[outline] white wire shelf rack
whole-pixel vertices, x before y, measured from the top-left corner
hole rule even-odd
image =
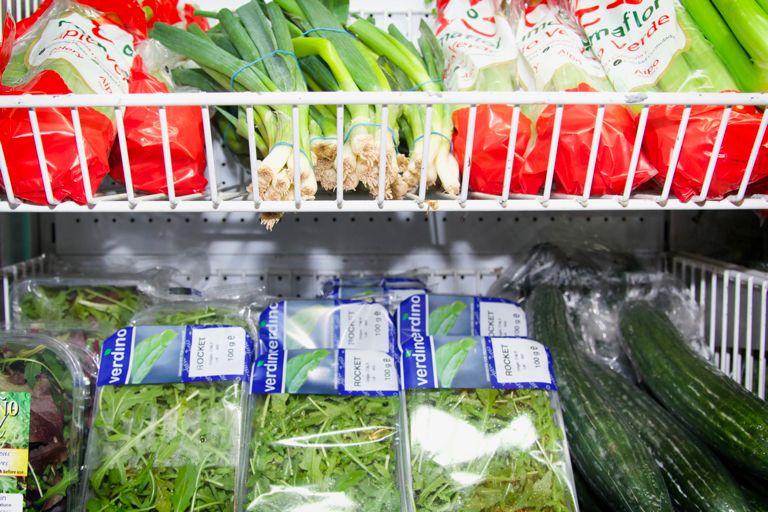
[[[691,255],[673,254],[663,260],[665,271],[683,282],[701,309],[700,337],[708,344],[711,363],[747,389],[765,399],[767,390],[766,375],[768,368],[768,273],[757,271]],[[262,271],[215,270],[209,276],[215,283],[227,274],[231,278],[250,279],[267,285],[272,293],[280,291],[280,296],[295,297],[315,297],[320,293],[323,282],[334,275],[330,272],[308,268],[290,271],[266,269]],[[500,274],[501,268],[477,269],[451,269],[429,268],[422,271],[438,293],[458,293],[483,294]],[[11,291],[15,281],[45,273],[49,259],[46,255],[0,269],[4,325],[9,327],[11,318]]]
[[[15,196],[4,154],[13,148],[0,148],[0,168],[5,194],[0,200],[0,212],[179,212],[246,211],[271,212],[473,211],[653,210],[742,209],[768,209],[768,195],[748,195],[747,190],[768,125],[768,110],[764,113],[755,140],[743,142],[752,148],[738,191],[723,200],[708,200],[707,196],[719,162],[719,149],[727,131],[728,115],[732,107],[739,105],[768,106],[768,94],[726,93],[651,93],[645,94],[560,92],[554,93],[520,92],[449,92],[436,94],[420,92],[301,93],[192,93],[116,95],[5,96],[0,98],[0,108],[25,109],[29,112],[47,205],[25,204]],[[211,127],[210,111],[217,106],[291,105],[295,116],[300,105],[328,105],[343,113],[344,106],[353,104],[378,105],[388,107],[400,105],[422,105],[426,111],[425,133],[431,133],[431,112],[435,105],[470,106],[469,128],[464,169],[470,169],[474,143],[474,123],[479,105],[513,105],[514,113],[528,105],[555,105],[555,120],[544,187],[540,194],[524,196],[508,192],[514,169],[514,154],[510,150],[505,165],[503,195],[497,196],[472,192],[469,187],[470,171],[462,174],[460,194],[454,196],[427,191],[425,158],[418,189],[399,200],[386,200],[383,185],[376,197],[344,192],[340,185],[335,193],[320,193],[315,200],[303,200],[297,187],[293,201],[262,201],[257,190],[247,191],[259,167],[255,145],[250,143],[250,159],[242,167],[239,181],[224,187],[219,184],[217,159],[224,159],[224,154]],[[79,108],[100,107],[114,110],[126,183],[124,188],[101,192],[85,187],[86,205],[54,200],[36,111],[42,108],[70,109],[73,119],[79,119]],[[161,120],[166,117],[166,107],[199,106],[203,122],[209,186],[206,192],[185,196],[175,194],[167,123],[161,123],[164,152],[164,165],[168,194],[143,195],[133,190],[123,119],[124,108],[140,106],[157,107]],[[599,147],[603,116],[598,114],[609,105],[630,105],[640,109],[639,124],[625,189],[622,195],[591,197],[591,190]],[[595,105],[598,112],[582,195],[576,196],[557,194],[553,183],[561,123],[567,105]],[[723,128],[717,130],[707,169],[698,195],[687,203],[671,197],[671,187],[684,142],[691,108],[699,105],[715,105],[723,108]],[[649,109],[667,105],[682,105],[684,110],[665,180],[657,193],[634,193],[631,188],[638,165]],[[82,129],[76,121],[73,125],[79,161],[85,161]],[[382,159],[379,168],[380,183],[384,183],[387,163]],[[298,159],[298,129],[293,132],[294,157]],[[80,169],[85,184],[89,184],[87,164]],[[337,184],[342,184],[341,162],[337,162]],[[517,135],[513,118],[509,141],[516,140]],[[338,145],[343,145],[340,125]],[[383,122],[380,134],[387,134]],[[430,145],[424,144],[425,157]]]
[[[668,261],[668,271],[688,285],[691,296],[698,302],[702,315],[700,336],[707,344],[712,363],[737,382],[764,399],[766,395],[766,361],[768,310],[768,273],[748,269],[694,256],[674,255]]]

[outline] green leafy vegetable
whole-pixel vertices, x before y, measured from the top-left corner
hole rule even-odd
[[[469,353],[476,344],[477,340],[470,337],[447,343],[439,347],[436,351],[436,361],[439,385],[443,387],[450,387],[452,382],[460,368],[466,359]]]
[[[516,511],[523,512],[558,512],[574,510],[573,497],[569,487],[563,432],[556,420],[549,392],[537,390],[506,391],[489,389],[475,390],[448,390],[413,391],[407,394],[411,456],[411,469],[414,493],[415,509],[420,512],[466,511],[481,512]]]
[[[108,334],[128,324],[133,315],[147,304],[148,299],[134,287],[91,286],[38,286],[33,283],[31,287],[20,299],[20,320],[24,325],[39,324],[49,329],[52,325],[63,327],[71,326],[80,329],[92,329]]]
[[[460,315],[467,307],[465,303],[461,301],[455,301],[453,303],[437,308],[429,314],[429,336],[449,335],[455,325]]]
[[[241,413],[243,405],[242,382],[208,382],[189,384],[106,386],[99,389],[97,409],[88,449],[89,471],[87,512],[125,512],[139,510],[152,510],[160,512],[216,511],[230,512],[235,510],[236,469],[241,441]],[[159,307],[143,312],[142,316],[151,322],[163,325],[246,325],[244,320],[233,308],[193,305]],[[149,361],[170,335],[167,330],[151,343],[152,349],[143,361],[150,366]]]
[[[286,388],[289,393],[297,393],[309,377],[309,372],[315,369],[319,366],[320,362],[330,355],[329,351],[324,349],[320,349],[300,354],[290,358],[286,365]]]
[[[399,401],[397,397],[358,397],[280,394],[260,396],[252,416],[253,435],[251,444],[246,511],[283,512],[291,510],[332,510],[336,512],[357,512],[366,511],[387,512],[400,510],[400,496],[396,474],[396,433]]]
[[[140,384],[165,352],[171,341],[177,338],[177,333],[171,330],[164,330],[163,332],[145,339],[136,346],[133,355],[133,368],[131,376],[131,383],[136,384]]]
[[[240,437],[241,384],[236,382],[209,383],[106,387],[100,388],[96,416],[90,438],[88,458],[90,467],[88,512],[103,511],[117,512],[141,510],[176,511],[205,510],[234,511],[235,475]]]

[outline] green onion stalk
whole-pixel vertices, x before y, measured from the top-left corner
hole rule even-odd
[[[444,90],[441,78],[443,67],[443,53],[431,30],[423,21],[420,27],[421,34],[420,41],[422,56],[409,45],[404,44],[400,39],[380,29],[366,19],[358,19],[347,27],[353,33],[366,45],[377,54],[384,56],[405,73],[418,89],[429,92],[440,92]],[[458,195],[460,191],[459,170],[458,163],[451,152],[450,141],[452,130],[451,109],[443,105],[434,106],[435,120],[432,127],[434,134],[430,134],[430,148],[427,165],[427,177],[428,185],[433,185],[439,180],[444,191],[449,194]],[[406,174],[406,182],[412,182],[415,174],[420,170],[422,163],[419,157],[423,150],[424,138],[420,137],[413,147],[410,170]],[[417,130],[415,118],[411,126],[413,130]]]

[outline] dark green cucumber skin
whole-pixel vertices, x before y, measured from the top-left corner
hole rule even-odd
[[[621,418],[621,413],[604,395],[598,384],[591,378],[582,364],[583,355],[576,351],[576,337],[568,323],[566,308],[562,294],[556,287],[542,286],[533,291],[526,304],[526,310],[534,338],[549,346],[552,352],[570,450],[578,469],[589,478],[588,483],[612,512],[672,512],[672,504],[663,479],[648,447]]]
[[[651,448],[657,463],[665,479],[670,496],[677,510],[696,512],[750,512],[753,508],[739,486],[722,462],[674,417],[644,391],[611,370],[596,362],[587,360],[587,366],[592,376],[612,402],[621,408],[626,419]]]
[[[621,334],[634,366],[645,384],[662,405],[723,457],[764,480],[768,479],[768,404],[749,392],[701,358],[691,349],[665,314],[644,302],[635,302],[624,306],[620,316]]]
[[[579,512],[609,512],[606,508],[600,501],[598,497],[594,495],[587,483],[585,477],[578,471],[574,469],[574,479],[579,505]]]

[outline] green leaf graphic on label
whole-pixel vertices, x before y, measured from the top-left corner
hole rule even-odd
[[[141,383],[161,357],[171,342],[177,338],[177,332],[167,329],[161,333],[146,338],[141,342],[137,344],[132,357],[132,364],[133,370],[130,379],[131,383],[136,384]]]
[[[440,307],[431,312],[428,319],[428,335],[435,336],[448,335],[455,325],[462,312],[468,307],[464,302],[456,301],[450,304]]]
[[[324,305],[312,305],[312,306],[299,310],[295,313],[287,314],[286,321],[287,349],[306,348],[311,348],[317,345],[313,342],[312,335],[320,321],[329,313],[331,308]]]
[[[288,393],[297,393],[307,380],[309,372],[318,367],[321,361],[331,353],[327,350],[323,349],[313,351],[303,353],[289,359],[286,366],[286,388]]]
[[[436,362],[438,377],[438,382],[441,387],[450,387],[458,371],[466,359],[470,351],[476,345],[477,340],[473,338],[463,338],[463,339],[447,343],[439,347],[436,351]]]

